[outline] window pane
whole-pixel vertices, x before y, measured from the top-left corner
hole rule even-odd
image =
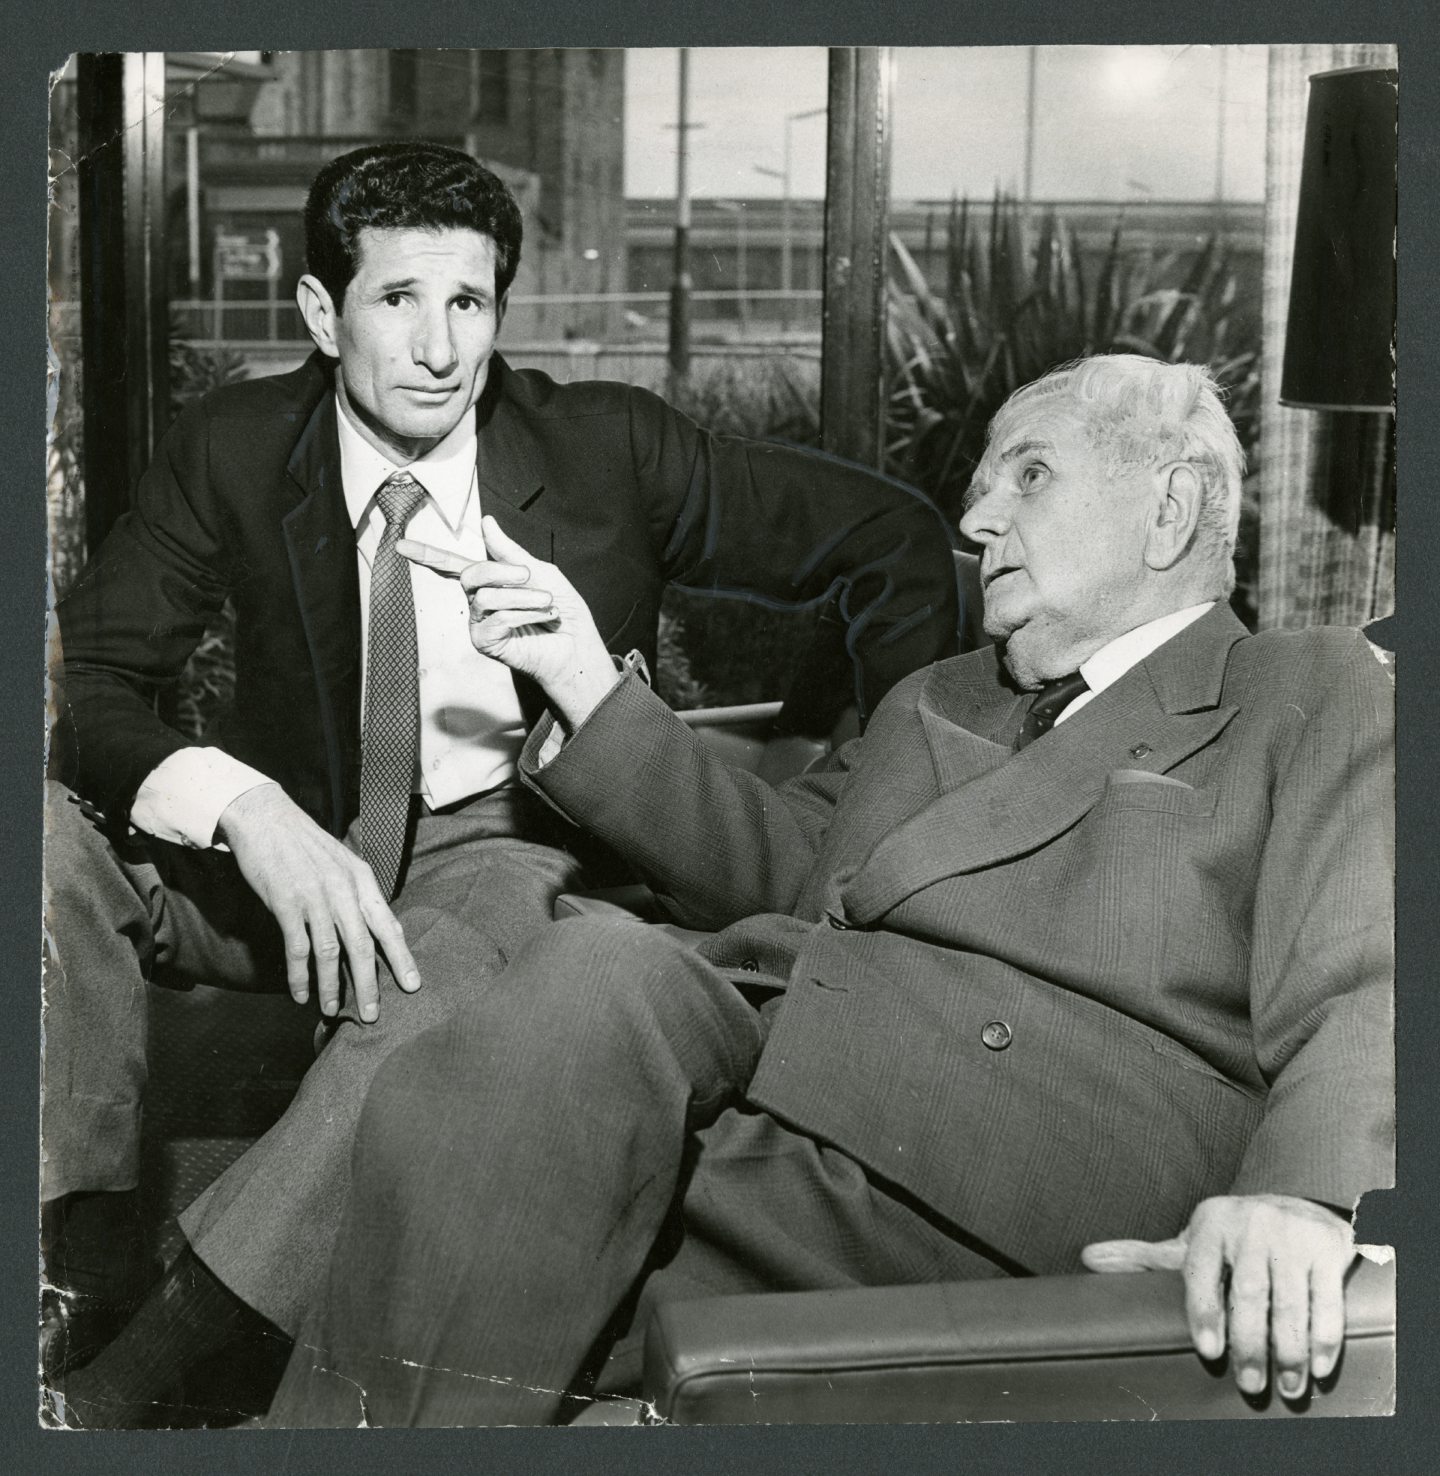
[[[669,384],[666,353],[671,336],[677,212],[680,56],[671,48],[626,53],[625,128],[627,296],[622,323],[616,323],[600,372],[665,390],[700,422],[716,430],[819,444],[819,368],[823,258],[827,60],[824,48],[706,48],[689,51],[686,142],[688,146],[690,377],[684,386]],[[665,604],[674,645],[661,673],[662,690],[680,705],[718,705],[775,698],[785,690],[791,662],[805,645],[812,618],[671,592]]]

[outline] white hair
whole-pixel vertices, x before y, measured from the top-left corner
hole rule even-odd
[[[1041,398],[1063,397],[1079,409],[1090,444],[1105,457],[1110,474],[1182,460],[1194,468],[1201,484],[1201,501],[1194,538],[1194,554],[1219,572],[1226,596],[1234,586],[1233,556],[1238,533],[1245,459],[1235,429],[1222,404],[1222,390],[1205,367],[1189,363],[1166,363],[1133,353],[1087,357],[1062,366],[1014,392],[991,422],[990,435],[1008,413]]]

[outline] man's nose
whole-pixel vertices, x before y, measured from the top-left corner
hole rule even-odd
[[[990,492],[976,498],[960,520],[959,528],[962,535],[973,542],[984,544],[1003,535],[1009,524],[1009,512],[1006,500],[1002,494]]]
[[[457,353],[448,313],[437,313],[425,315],[418,327],[412,346],[412,358],[438,377],[448,374],[457,364]]]

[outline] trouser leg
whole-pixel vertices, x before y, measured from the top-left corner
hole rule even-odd
[[[153,867],[125,866],[72,795],[53,784],[46,784],[46,900],[43,979],[42,1198],[48,1200],[80,1190],[126,1190],[138,1184],[141,1110],[148,1036],[146,980],[152,958],[159,878]]]
[[[117,847],[74,796],[57,784],[46,783],[46,914],[43,1025],[42,1198],[49,1200],[74,1192],[125,1190],[138,1183],[141,1103],[146,1077],[148,981],[189,984],[198,981],[245,988],[284,987],[278,960],[278,935],[226,854],[188,853],[162,843]]]
[[[420,991],[407,996],[377,960],[382,990],[379,1018],[367,1025],[346,1008],[331,1038],[303,1079],[298,1093],[281,1119],[186,1210],[179,1221],[196,1254],[233,1293],[292,1335],[303,1311],[319,1294],[347,1193],[356,1120],[376,1071],[397,1047],[447,1018],[532,934],[549,923],[556,893],[579,884],[578,866],[564,851],[498,834],[525,823],[507,796],[498,804],[480,804],[456,816],[428,816],[418,824],[410,870],[394,907],[423,980]]]
[[[46,790],[46,913],[43,1015],[41,1246],[44,1264],[40,1353],[45,1376],[54,1380],[86,1362],[117,1332],[155,1273],[137,1190],[148,1033],[149,981],[186,985],[198,980],[244,988],[284,986],[276,930],[226,854],[189,852],[163,843],[115,842],[98,827],[94,812],[56,784]]]
[[[666,936],[631,924],[572,922],[549,929],[452,1020],[395,1053],[376,1078],[361,1120],[354,1160],[354,1180],[322,1298],[308,1317],[269,1418],[272,1425],[537,1423],[555,1418],[571,1381],[641,1270],[676,1195],[688,1132],[714,1119],[748,1082],[763,1041],[760,1017],[718,971]]]

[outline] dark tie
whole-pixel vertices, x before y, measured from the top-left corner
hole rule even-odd
[[[360,811],[362,852],[386,898],[393,897],[402,862],[419,740],[418,662],[410,564],[395,548],[412,516],[426,500],[426,490],[406,472],[396,472],[381,486],[376,498],[387,523],[371,568]]]
[[[1042,684],[1023,721],[1015,746],[1018,751],[1051,730],[1059,715],[1073,699],[1089,688],[1086,680],[1078,671]]]

